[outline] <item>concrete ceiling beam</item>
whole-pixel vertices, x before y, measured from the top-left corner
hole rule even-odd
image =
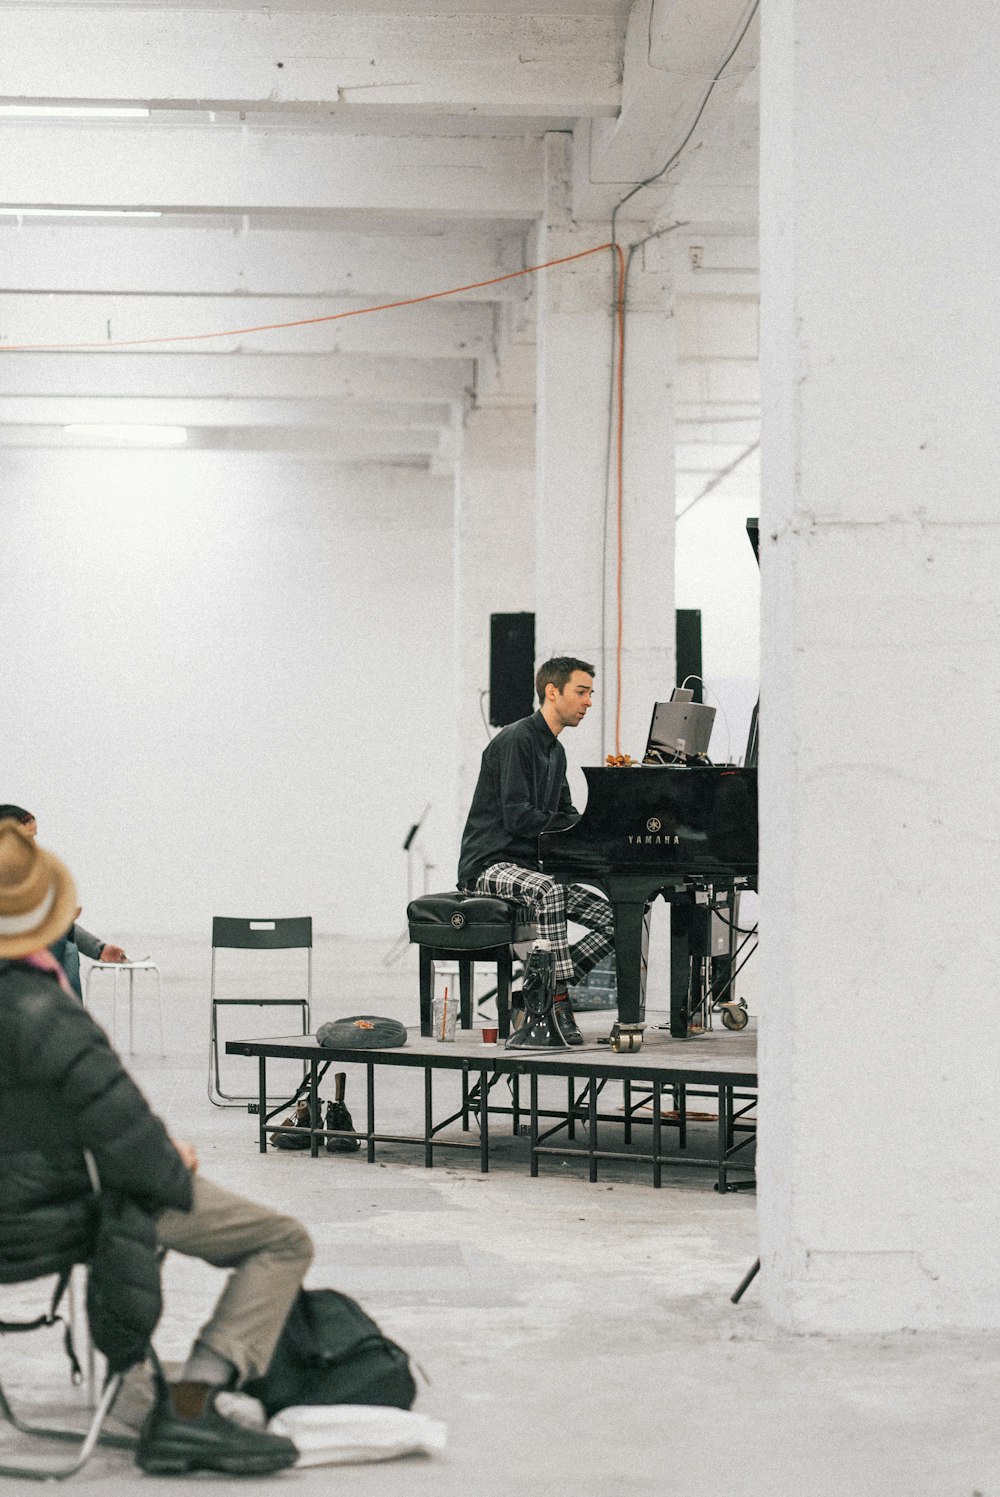
[[[738,36],[747,13],[747,0],[638,0],[631,10],[626,37],[620,114],[615,121],[595,120],[590,130],[585,174],[592,184],[641,182],[660,170],[688,133],[717,71]],[[756,19],[728,68],[714,87],[687,149],[697,150],[730,110],[747,74],[756,68],[759,49]]]
[[[51,9],[13,4],[5,6],[5,24],[18,40],[0,59],[0,95],[8,99],[127,101],[154,105],[235,108],[348,108],[354,102],[393,110],[575,116],[616,114],[620,103],[622,27],[615,15],[422,14],[360,15],[259,9],[221,12],[163,8]]]
[[[675,296],[732,296],[754,298],[759,297],[759,264],[758,241],[755,235],[722,232],[706,229],[684,229],[671,235],[674,254],[674,273],[673,284]]]
[[[623,30],[633,0],[503,0],[504,14],[529,16],[567,15],[615,17]],[[110,11],[120,6],[190,12],[246,12],[249,0],[53,0],[63,9],[93,9],[97,3]],[[496,0],[448,0],[447,14],[462,16],[493,15],[497,9]],[[399,0],[363,0],[355,12],[367,16],[397,16],[406,10]],[[282,8],[304,13],[325,13],[332,9],[332,0],[286,0]],[[49,0],[38,0],[43,6]],[[350,5],[343,8],[350,13]]]
[[[465,402],[474,387],[475,367],[472,360],[375,357],[345,353],[295,356],[260,353],[223,354],[89,353],[4,353],[0,346],[0,395],[38,396],[223,398],[352,401]]]
[[[194,426],[253,426],[276,427],[299,426],[335,429],[347,424],[354,430],[450,427],[453,407],[445,402],[356,402],[313,400],[95,397],[79,396],[0,396],[0,425],[121,424]]]
[[[0,122],[0,147],[3,153],[2,203],[11,206],[59,206],[190,211],[251,212],[255,209],[330,210],[473,219],[532,220],[542,209],[541,151],[533,137],[429,137],[399,134],[380,136],[264,131],[229,125],[159,125],[71,120],[56,123],[29,120]]]
[[[525,263],[524,235],[468,232],[399,235],[311,230],[250,229],[233,231],[230,227],[184,227],[156,222],[74,223],[71,233],[38,219],[29,219],[19,228],[0,219],[0,257],[3,291],[234,294],[297,296],[418,296],[519,270]],[[463,298],[486,300],[516,299],[524,294],[525,277],[475,292],[463,293]]]
[[[0,295],[0,338],[5,345],[90,345],[99,353],[103,344],[208,334],[213,352],[251,351],[315,354],[340,352],[417,357],[466,359],[487,353],[493,344],[494,322],[491,307],[468,303],[437,302],[256,333],[239,330],[330,316],[367,307],[365,300],[298,298],[95,296],[18,293]],[[199,349],[198,342],[179,346]]]
[[[323,454],[338,461],[420,460],[425,464],[437,450],[441,431],[435,427],[422,430],[382,430],[367,432],[252,427],[248,428],[231,428],[217,434],[217,440],[212,442],[213,432],[206,433],[211,445],[225,446],[230,449],[268,451],[292,450]]]
[[[201,428],[190,432],[181,450],[220,449],[247,451],[281,451],[319,454],[339,462],[394,460],[415,461],[425,465],[438,447],[440,436],[438,428],[411,431],[383,430],[364,432],[264,427]],[[0,448],[59,448],[120,450],[145,444],[106,437],[89,437],[65,431],[62,426],[0,426]]]

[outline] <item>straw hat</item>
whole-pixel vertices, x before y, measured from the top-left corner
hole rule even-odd
[[[55,856],[38,846],[20,823],[12,819],[0,820],[0,958],[16,958],[50,945],[64,934],[73,923],[77,906],[76,890],[70,872]]]

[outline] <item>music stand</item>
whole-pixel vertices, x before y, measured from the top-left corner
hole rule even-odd
[[[428,802],[417,821],[410,826],[402,845],[407,858],[407,907],[417,895],[418,868],[420,864],[420,895],[426,895],[429,891],[429,874],[435,865],[428,860],[420,838],[420,833],[432,805]],[[404,926],[403,930],[383,959],[383,966],[391,966],[398,960],[409,943],[409,926]]]

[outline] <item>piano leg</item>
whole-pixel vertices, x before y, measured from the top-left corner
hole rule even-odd
[[[689,1025],[689,1007],[691,976],[692,922],[695,917],[695,905],[692,893],[679,889],[670,895],[670,1033],[673,1038],[687,1038]]]
[[[645,1000],[650,909],[649,900],[634,903],[615,902],[614,907],[618,1017],[621,1024],[643,1024],[645,1017]]]

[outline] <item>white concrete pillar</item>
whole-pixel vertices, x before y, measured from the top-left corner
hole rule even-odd
[[[764,919],[759,1193],[763,1294],[776,1320],[804,1331],[1000,1325],[1000,1153],[996,1145],[998,1055],[995,898],[1000,796],[1000,456],[994,394],[1000,386],[1000,206],[995,189],[996,88],[1000,43],[993,0],[942,9],[936,0],[877,8],[831,6],[824,0],[769,0],[762,12],[762,387],[763,391],[761,885]]]
[[[595,662],[598,672],[596,708],[573,737],[571,757],[580,763],[599,763],[614,746],[617,612],[614,443],[608,439],[612,348],[612,264],[610,251],[540,273],[538,289],[538,425],[537,429],[538,565],[536,652],[539,660],[567,652]],[[673,686],[674,635],[673,548],[674,507],[673,404],[674,345],[669,256],[662,240],[653,239],[636,252],[629,278],[625,376],[622,750],[638,757],[644,747],[652,702]],[[545,141],[546,209],[538,237],[538,259],[543,262],[599,244],[607,237],[607,225],[574,223],[570,208],[570,136],[553,132]],[[626,246],[649,232],[648,227],[619,223],[619,238]]]
[[[488,699],[491,614],[535,610],[534,408],[533,403],[476,409],[466,417],[460,458],[456,471],[455,566],[456,622],[456,675],[460,762],[458,804],[459,832],[467,814],[488,734],[489,704]]]

